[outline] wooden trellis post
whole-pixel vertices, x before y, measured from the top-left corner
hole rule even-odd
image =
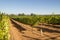
[[[40,32],[41,30],[41,36],[43,36],[43,32],[41,28]]]
[[[43,36],[43,31],[41,27],[41,30],[40,28],[41,36]],[[42,23],[41,26],[42,28]]]

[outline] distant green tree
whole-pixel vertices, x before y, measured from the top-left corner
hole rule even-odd
[[[22,13],[19,13],[18,16],[24,16],[26,14]]]
[[[10,14],[10,16],[15,16],[15,14]]]
[[[32,13],[31,12],[31,16],[36,16],[36,14]]]

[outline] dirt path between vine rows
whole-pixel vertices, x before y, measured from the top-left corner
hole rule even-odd
[[[10,21],[9,19],[9,32],[10,36],[9,40],[60,40],[60,34],[58,33],[57,33],[51,32],[53,33],[49,32],[44,31],[46,32],[39,31],[35,28],[32,28],[31,26],[17,22],[17,21],[11,19]],[[47,29],[49,29],[48,27]]]
[[[10,20],[9,23],[10,23],[9,33],[10,33],[10,40],[39,40],[39,36],[32,33],[32,30],[31,30],[27,28],[27,29],[25,29],[23,27],[20,27],[21,26]],[[31,28],[31,29],[33,29]],[[28,29],[28,30],[27,29]]]
[[[10,27],[9,27],[10,39],[8,40],[22,40],[21,35],[17,29],[13,26],[14,24],[10,21],[9,20],[10,25],[9,23]]]

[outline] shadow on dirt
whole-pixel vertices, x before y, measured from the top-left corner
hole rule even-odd
[[[11,19],[12,24],[14,24],[14,28],[15,27],[21,32],[27,30],[23,28],[19,25],[13,21]]]
[[[55,25],[43,24],[42,25],[50,27],[56,28],[60,29],[60,26],[56,25],[58,26]],[[40,23],[39,25],[41,25]]]
[[[34,27],[38,29],[39,32],[41,28],[43,32],[47,32],[54,33],[60,33],[60,31],[56,30],[53,30],[41,27]]]

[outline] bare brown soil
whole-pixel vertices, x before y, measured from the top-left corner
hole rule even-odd
[[[14,20],[11,19],[9,22],[9,26],[10,24],[9,29],[10,39],[8,40],[60,40],[60,29],[59,28],[47,27],[43,25],[43,27],[40,26],[42,25],[37,25],[37,27],[33,28],[29,25],[23,24]],[[38,28],[38,26],[39,26],[39,27]]]

